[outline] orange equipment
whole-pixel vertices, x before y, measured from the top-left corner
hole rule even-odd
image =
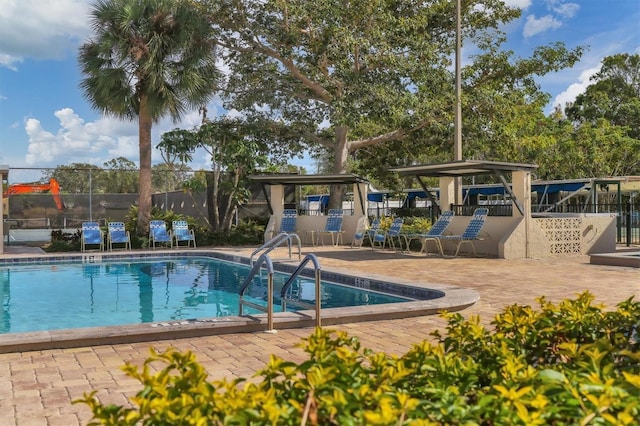
[[[3,201],[9,197],[18,194],[41,193],[51,193],[54,199],[56,205],[59,212],[62,213],[64,206],[60,194],[60,186],[56,179],[50,177],[49,183],[22,183],[10,185],[7,188],[3,193]]]

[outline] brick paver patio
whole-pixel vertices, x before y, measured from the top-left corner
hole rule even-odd
[[[271,353],[298,363],[306,357],[296,345],[309,333],[310,329],[280,330],[277,334],[255,333],[235,334],[148,343],[114,345],[17,353],[0,354],[0,425],[68,425],[86,424],[92,415],[85,405],[70,404],[72,400],[91,390],[97,390],[100,401],[127,404],[127,398],[141,389],[137,381],[127,378],[119,368],[126,360],[140,365],[148,355],[150,345],[159,351],[171,346],[181,350],[192,350],[208,371],[211,379],[219,378],[248,377],[265,365]],[[588,290],[594,294],[597,301],[611,306],[632,296],[640,297],[640,269],[590,265],[588,256],[567,256],[542,259],[510,260],[479,258],[444,259],[360,249],[322,247],[312,250],[319,258],[323,269],[348,270],[351,274],[360,271],[411,280],[457,285],[474,289],[480,293],[481,301],[461,312],[465,315],[480,315],[486,324],[504,307],[513,303],[536,305],[536,297],[544,296],[556,302]],[[402,355],[412,344],[429,337],[430,332],[443,326],[445,322],[437,316],[425,316],[416,318],[338,325],[330,328],[344,330],[361,339],[363,347]],[[251,249],[235,250],[242,255],[250,255]]]

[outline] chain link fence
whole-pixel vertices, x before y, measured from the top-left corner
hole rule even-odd
[[[128,221],[131,207],[138,205],[138,169],[113,170],[73,168],[57,169],[19,169],[10,171],[10,181],[4,183],[3,194],[11,185],[20,184],[20,192],[9,196],[6,200],[4,220],[11,222],[11,229],[80,229],[83,221],[95,221],[104,224],[110,221]],[[158,209],[193,218],[204,226],[208,223],[210,205],[207,197],[205,173],[201,172],[164,170],[152,172],[152,206]],[[235,219],[236,223],[244,218],[262,219],[269,216],[267,204],[262,191],[257,187],[251,189],[252,199],[238,209]],[[45,184],[53,177],[60,189],[59,194]],[[59,195],[63,209],[59,209],[55,200]],[[195,186],[194,190],[182,189]]]

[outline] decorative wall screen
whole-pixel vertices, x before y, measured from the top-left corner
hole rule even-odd
[[[568,254],[570,253],[581,254],[581,218],[573,217],[571,218],[539,218],[535,220],[544,231],[550,243],[550,254]]]

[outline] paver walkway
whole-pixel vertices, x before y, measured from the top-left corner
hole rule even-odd
[[[119,368],[126,360],[140,365],[148,355],[150,345],[159,351],[169,347],[193,351],[212,379],[219,378],[248,377],[264,366],[271,353],[298,363],[306,358],[297,345],[311,329],[281,330],[276,334],[254,333],[226,335],[149,343],[104,346],[7,354],[0,355],[0,425],[68,425],[86,424],[92,415],[86,405],[72,405],[72,400],[91,390],[97,390],[101,401],[126,404],[127,398],[141,389],[137,381],[127,378]],[[640,299],[640,269],[590,265],[588,256],[568,256],[540,259],[515,260],[458,258],[454,259],[429,258],[362,249],[322,247],[312,250],[319,258],[323,269],[347,270],[351,273],[361,272],[424,282],[429,281],[463,286],[477,290],[481,296],[479,303],[461,312],[465,315],[479,315],[486,324],[504,307],[513,303],[536,305],[536,298],[543,295],[555,302],[588,290],[594,294],[597,301],[611,306],[632,296]],[[413,344],[429,337],[431,331],[443,327],[444,321],[436,315],[406,319],[347,324],[331,327],[347,331],[360,339],[363,347],[401,355]],[[243,255],[249,255],[251,250],[236,250]]]

